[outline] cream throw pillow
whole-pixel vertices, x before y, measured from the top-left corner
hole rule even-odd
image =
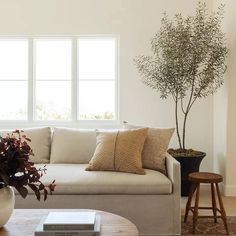
[[[34,162],[35,163],[49,163],[50,154],[51,138],[51,131],[50,127],[44,127],[40,128],[22,129],[19,130],[23,130],[25,135],[32,140],[28,143],[31,148],[32,148],[34,155],[35,156],[30,156],[30,161]],[[1,130],[0,133],[0,135],[5,136],[9,133],[10,133],[15,130]]]
[[[51,152],[50,159],[50,163],[56,164],[54,163],[84,164],[88,164],[92,157],[94,153],[96,146],[96,133],[95,129],[80,129],[58,128],[54,128],[54,132],[53,132]]]
[[[35,163],[49,163],[50,154],[51,142],[51,128],[49,127],[45,127],[41,128],[36,128],[28,129],[24,129],[24,133],[27,137],[31,139],[31,141],[29,144],[33,151],[34,154],[35,155],[30,157],[30,160]]]
[[[107,132],[97,131],[97,144],[95,152],[86,170],[93,171],[105,171],[103,170],[126,172],[140,174],[146,174],[142,166],[141,154],[146,137],[148,129],[146,128],[142,128],[138,129],[123,131],[109,131]]]
[[[173,134],[175,129],[173,128],[166,129],[154,128],[148,128],[148,131],[146,139],[144,145],[142,153],[142,158],[143,168],[157,170],[165,174],[166,174],[166,166],[165,164],[166,154],[169,144],[171,138]],[[126,122],[124,122],[124,129],[131,129],[140,128],[140,126],[138,126],[132,125]]]

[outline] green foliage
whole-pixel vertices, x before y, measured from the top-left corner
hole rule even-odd
[[[40,120],[69,120],[71,111],[66,108],[63,109],[63,112],[59,113],[58,111],[54,109],[53,104],[51,104],[47,107],[43,106],[45,105],[41,103],[39,105],[38,103],[36,108],[37,114],[37,118]],[[79,115],[79,119],[82,120],[113,120],[114,118],[114,112],[110,111],[104,111],[106,112],[88,113],[83,113]]]
[[[54,108],[54,104],[49,104],[49,106],[47,107],[42,103],[38,103],[36,107],[37,115],[38,120],[69,120],[70,118],[70,113],[71,113],[69,109],[68,108],[64,108],[60,113],[56,110]]]
[[[199,2],[194,16],[190,16],[183,18],[181,14],[176,14],[172,22],[165,13],[161,21],[161,28],[151,41],[151,48],[154,56],[138,56],[134,61],[142,78],[142,82],[153,89],[160,92],[160,98],[167,98],[170,94],[175,101],[176,119],[176,127],[180,148],[185,149],[185,129],[187,116],[192,106],[197,99],[205,97],[214,93],[223,83],[223,76],[226,70],[225,60],[227,55],[227,49],[225,41],[225,36],[221,29],[221,24],[223,16],[223,5],[221,5],[216,13],[208,14],[207,8],[205,3]],[[183,136],[181,141],[179,133],[178,108],[179,102],[185,118],[183,126]]]
[[[112,112],[106,111],[108,112],[100,113],[95,113],[97,114],[92,113],[88,113],[80,114],[80,117],[78,117],[82,120],[113,120],[114,118],[114,113]]]

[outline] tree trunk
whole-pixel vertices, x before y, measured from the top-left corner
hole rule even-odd
[[[186,124],[188,113],[187,111],[184,116],[183,129],[182,140],[183,144],[183,148],[185,151],[185,144],[186,130]]]
[[[176,99],[175,102],[175,114],[176,128],[177,135],[180,149],[182,149],[181,138],[180,137],[179,128],[178,113],[178,99]]]

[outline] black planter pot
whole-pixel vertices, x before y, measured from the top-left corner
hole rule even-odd
[[[196,156],[197,157],[190,156],[182,156],[174,157],[179,163],[180,161],[181,169],[181,196],[188,196],[191,184],[191,183],[188,179],[188,175],[193,172],[199,172],[199,168],[202,160],[205,156],[207,154],[203,152],[201,154]]]

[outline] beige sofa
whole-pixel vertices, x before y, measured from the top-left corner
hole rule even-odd
[[[57,184],[55,192],[53,196],[49,196],[46,202],[38,202],[33,194],[28,195],[27,200],[23,199],[16,193],[16,208],[72,208],[95,209],[107,211],[115,213],[127,218],[133,222],[138,228],[140,235],[176,235],[180,234],[180,168],[179,163],[168,154],[166,160],[167,176],[157,171],[153,170],[145,169],[146,175],[140,175],[127,173],[103,171],[84,171],[94,151],[96,144],[95,130],[73,130],[56,128],[53,133],[51,138],[51,128],[37,128],[39,129],[26,130],[26,134],[32,139],[31,145],[35,154],[34,160],[37,162],[36,166],[39,167],[47,163],[47,173],[41,180],[46,184],[55,179]]]

